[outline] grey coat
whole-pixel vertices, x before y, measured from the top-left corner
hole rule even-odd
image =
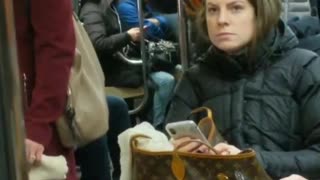
[[[84,24],[84,26],[90,38],[99,58],[100,63],[104,72],[106,79],[106,86],[129,87],[135,88],[141,86],[143,82],[142,77],[141,66],[131,66],[127,64],[115,56],[113,55],[120,50],[130,43],[130,35],[126,32],[121,32],[119,20],[116,10],[112,5],[111,0],[103,0],[99,3],[92,0],[86,2],[82,8],[80,14],[80,19]]]

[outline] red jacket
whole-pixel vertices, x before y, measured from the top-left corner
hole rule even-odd
[[[21,74],[26,76],[26,92],[28,101],[28,105],[25,114],[25,125],[28,138],[44,145],[46,155],[58,155],[63,154],[67,159],[70,171],[69,172],[68,180],[75,180],[75,164],[73,151],[62,147],[54,125],[56,120],[63,112],[65,107],[67,87],[71,68],[74,59],[75,41],[72,17],[72,9],[71,0],[29,0],[29,13],[26,4],[27,0],[14,0],[15,19],[17,38],[18,55]]]

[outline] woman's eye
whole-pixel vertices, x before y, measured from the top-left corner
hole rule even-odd
[[[243,7],[239,5],[236,5],[232,7],[232,11],[233,13],[237,13],[241,11],[243,8]]]
[[[210,7],[210,9],[209,7],[207,11],[211,14],[216,13],[218,11],[217,8]]]

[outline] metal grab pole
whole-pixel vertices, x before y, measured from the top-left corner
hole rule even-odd
[[[142,110],[146,104],[148,100],[149,96],[148,88],[147,71],[147,65],[146,52],[144,30],[143,25],[144,27],[144,12],[142,2],[144,0],[137,0],[139,17],[139,27],[141,35],[140,40],[140,50],[142,63],[143,73],[144,91],[144,95],[142,101],[137,108],[134,109],[129,111],[129,114],[135,114]]]
[[[182,67],[183,71],[184,71],[188,68],[189,64],[188,53],[187,34],[187,29],[185,13],[184,9],[184,5],[183,0],[177,0],[178,2],[178,12],[179,30],[179,38],[180,56],[180,60]]]
[[[12,0],[1,0],[0,3],[0,175],[1,179],[16,180],[28,180],[27,171],[27,166],[25,158],[24,135],[24,131],[22,103],[20,84],[20,80],[18,70],[18,65],[17,60],[14,22]]]

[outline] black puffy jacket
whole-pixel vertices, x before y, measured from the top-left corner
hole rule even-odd
[[[210,50],[205,59],[186,71],[177,87],[167,117],[167,123],[186,119],[192,109],[202,106],[210,107],[213,111],[218,129],[227,141],[241,149],[252,148],[256,150],[257,157],[271,176],[275,179],[293,174],[300,174],[310,179],[320,179],[320,59],[315,53],[305,50],[296,48],[298,41],[291,31],[281,22],[278,29],[270,34],[263,44],[257,46],[257,53],[258,57],[254,63],[248,63],[246,56],[242,55],[228,57],[214,49]]]
[[[104,0],[102,3],[98,3],[89,1],[86,2],[81,9],[80,14],[80,19],[84,24],[84,26],[94,46],[106,78],[106,86],[133,87],[137,87],[143,84],[142,77],[141,67],[137,66],[131,66],[114,56],[114,52],[115,53],[130,43],[130,37],[128,33],[120,31],[119,19],[116,12],[115,8],[112,7],[112,3]]]

